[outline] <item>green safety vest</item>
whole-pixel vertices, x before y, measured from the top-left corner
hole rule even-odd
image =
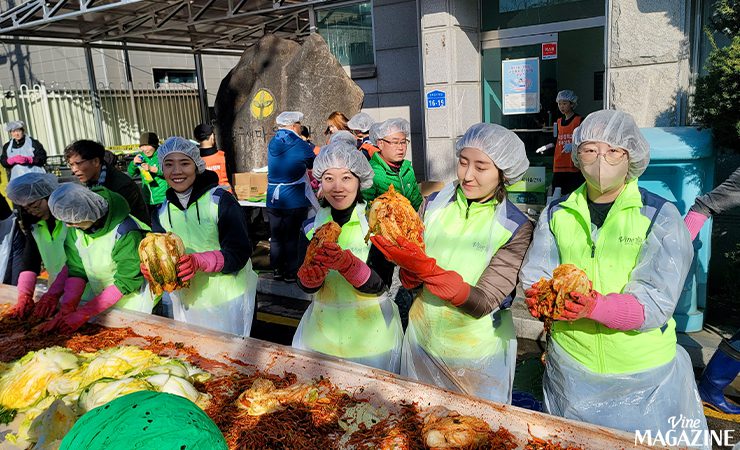
[[[116,242],[120,236],[119,229],[126,222],[123,222],[105,234],[94,238],[83,232],[76,232],[76,247],[87,277],[90,296],[97,296],[108,287],[114,285],[114,275],[117,269],[116,263],[111,257]],[[123,296],[113,307],[147,313],[151,313],[154,303],[154,299],[145,281],[138,292],[133,292]],[[148,231],[148,227],[129,214],[128,217],[136,222],[140,230]]]
[[[60,272],[66,264],[66,257],[64,245],[68,230],[66,225],[62,222],[55,219],[55,226],[53,232],[50,233],[46,220],[41,220],[31,226],[31,233],[36,243],[43,263],[48,273],[48,287],[52,284]]]
[[[451,270],[460,274],[466,283],[474,286],[499,248],[509,241],[520,225],[508,219],[507,208],[515,208],[509,201],[499,204],[494,200],[483,203],[474,202],[469,205],[467,199],[456,184],[449,184],[428,204],[424,218],[425,230],[424,237],[427,255],[436,259],[438,266],[446,270]],[[511,313],[507,310],[500,311],[501,322],[494,327],[491,314],[478,318],[472,316],[434,295],[425,287],[413,302],[409,315],[409,327],[413,327],[420,346],[428,353],[438,358],[467,359],[477,359],[486,357],[502,351],[509,340],[515,338]]]
[[[360,358],[383,354],[392,350],[396,344],[398,329],[391,321],[386,321],[381,306],[381,301],[388,301],[386,294],[381,295],[360,293],[340,274],[334,270],[330,270],[320,290],[315,294],[311,314],[306,318],[303,335],[306,346],[312,350],[326,354],[346,358]],[[370,245],[364,241],[369,229],[365,213],[365,203],[356,206],[350,220],[342,226],[338,244],[342,249],[349,250],[362,261],[366,261],[369,253]],[[306,231],[307,238],[311,239],[315,230],[332,219],[330,207],[319,208],[312,228]]]
[[[570,263],[582,269],[593,283],[593,289],[603,294],[620,293],[628,282],[649,232],[652,220],[657,212],[654,208],[644,208],[643,197],[636,179],[629,181],[614,203],[603,225],[593,238],[585,183],[562,202],[552,204],[548,209],[550,227],[558,246],[561,264]],[[596,373],[632,373],[642,371],[665,364],[674,359],[676,348],[675,321],[671,318],[664,327],[643,331],[622,331],[611,329],[591,319],[581,319],[573,322],[556,320],[552,329],[552,338],[577,361]]]
[[[173,206],[167,200],[159,211],[160,223],[164,229],[177,235],[182,239],[186,253],[197,253],[217,250],[221,248],[218,232],[218,205],[221,194],[226,191],[221,187],[214,187],[189,206],[185,211]],[[257,283],[257,275],[252,269],[252,264],[250,259],[245,266],[239,272],[232,274],[197,272],[190,281],[190,287],[177,290],[178,297],[184,306],[189,309],[206,309],[230,302],[246,295],[249,286],[254,287]]]

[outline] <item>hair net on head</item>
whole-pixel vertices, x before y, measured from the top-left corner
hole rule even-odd
[[[570,90],[563,90],[558,92],[556,99],[556,102],[563,101],[568,101],[572,103],[575,108],[578,102],[578,98],[574,91]]]
[[[281,113],[277,116],[276,121],[277,125],[282,126],[288,126],[302,121],[304,117],[303,113],[296,111],[286,111]]]
[[[346,143],[351,145],[356,146],[357,140],[356,136],[350,132],[345,130],[341,130],[332,134],[329,140],[329,144],[339,142]]]
[[[24,206],[44,198],[48,198],[59,185],[56,175],[45,173],[35,173],[31,172],[20,176],[10,181],[6,189],[6,193],[8,197],[13,203]]]
[[[410,135],[410,126],[409,122],[405,119],[401,118],[392,118],[383,122],[378,126],[377,131],[377,139],[382,139],[390,135],[399,132],[403,132],[408,139]]]
[[[639,177],[646,169],[650,160],[650,149],[649,144],[642,134],[632,116],[622,111],[610,110],[601,110],[589,114],[575,130],[573,134],[573,146],[576,150],[583,142],[602,142],[616,148],[621,148],[627,151],[629,156],[629,168],[627,180]],[[571,157],[575,165],[579,168],[578,151],[573,151]]]
[[[352,130],[356,130],[364,133],[368,131],[375,121],[369,114],[363,112],[359,112],[350,119],[347,124],[348,128]]]
[[[459,157],[463,149],[467,147],[478,149],[487,154],[496,166],[503,171],[506,185],[510,185],[520,180],[529,166],[524,144],[515,133],[500,125],[487,123],[479,123],[470,127],[456,143],[456,156]]]
[[[87,221],[95,222],[102,217],[108,212],[108,204],[104,198],[91,190],[81,185],[71,182],[60,185],[51,195],[48,202],[49,207],[53,216],[63,222],[75,224]]]
[[[313,173],[316,178],[320,179],[326,170],[336,168],[345,168],[349,170],[360,179],[360,188],[364,190],[370,188],[373,183],[374,172],[364,155],[353,145],[341,141],[329,144],[321,149],[313,164]]]
[[[25,123],[22,121],[10,121],[5,125],[5,129],[8,133],[9,132],[19,129],[25,129]]]
[[[368,141],[372,144],[376,146],[377,146],[377,141],[379,137],[378,135],[378,131],[380,127],[382,124],[382,122],[380,122],[372,124],[368,132]]]
[[[193,142],[180,136],[174,136],[167,139],[158,149],[158,159],[160,166],[164,167],[164,161],[169,154],[176,153],[180,153],[185,155],[192,159],[196,165],[197,173],[204,173],[206,165],[205,162],[201,157],[199,147]]]

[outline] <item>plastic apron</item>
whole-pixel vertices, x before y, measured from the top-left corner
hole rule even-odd
[[[34,152],[32,144],[32,139],[30,136],[26,136],[23,146],[17,148],[13,148],[13,140],[10,141],[7,150],[7,157],[10,158],[17,156],[24,156],[34,158]],[[26,166],[19,164],[12,165],[10,180],[12,180],[22,175],[29,173],[45,173],[45,171],[42,167],[36,166]]]
[[[311,186],[310,180],[308,176],[308,171],[302,178],[301,178],[293,182],[287,183],[267,183],[274,186],[275,186],[272,197],[272,202],[278,201],[280,196],[280,190],[282,186],[288,186],[297,185],[303,183],[304,185],[304,193],[306,197],[312,205],[312,212],[316,213],[320,208],[318,200]],[[309,213],[309,217],[312,217],[314,214]]]
[[[395,303],[388,297],[387,292],[380,295],[360,293],[335,270],[330,270],[323,285],[302,317],[292,343],[293,347],[322,353],[377,368],[398,373],[403,334],[399,312]],[[343,226],[338,243],[342,249],[348,249],[361,260],[366,261],[370,247],[364,240],[369,228],[365,213],[365,203],[356,206],[350,221]],[[306,235],[310,238],[318,227],[331,220],[331,209],[327,207],[318,211],[313,227]]]
[[[173,316],[175,320],[227,333],[243,336],[249,336],[254,313],[258,275],[253,271],[251,259],[239,272],[232,274],[197,272],[190,281],[190,287],[171,292],[169,296],[172,303]],[[218,199],[217,190],[226,190],[219,186],[204,194],[184,212],[173,206],[167,200],[159,210],[160,223],[165,230],[177,234],[182,240],[187,254],[217,250],[221,250],[218,232]]]
[[[94,238],[82,232],[76,232],[76,248],[81,259],[88,281],[88,285],[91,296],[97,296],[105,289],[114,284],[114,275],[117,269],[116,265],[111,256],[116,242],[120,237],[117,226],[104,235]],[[145,279],[138,291],[123,296],[113,307],[117,308],[146,313],[151,313],[155,301]],[[147,229],[134,219],[142,228]]]
[[[43,263],[45,268],[48,273],[48,285],[50,286],[55,280],[57,276],[66,264],[66,257],[64,245],[68,230],[67,226],[62,222],[55,219],[54,231],[50,233],[48,226],[45,220],[41,220],[31,226],[31,233],[36,243]]]
[[[455,391],[502,403],[511,403],[517,344],[511,311],[501,310],[477,319],[461,311],[423,288],[414,300],[409,315],[409,322],[404,340],[401,367],[402,375]],[[497,250],[510,239],[512,232],[501,226],[506,216],[507,203],[495,205],[495,214],[479,218],[477,224],[459,220],[456,202],[457,186],[449,183],[428,206],[425,215],[425,242],[428,255],[436,258],[440,267],[458,272],[467,283],[474,286]]]
[[[0,221],[0,277],[3,277],[6,272],[8,262],[10,259],[12,248],[13,236],[15,231],[16,215],[12,214],[5,219]]]

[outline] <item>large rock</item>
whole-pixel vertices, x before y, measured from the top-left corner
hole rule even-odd
[[[281,111],[294,110],[303,112],[305,116],[303,123],[311,130],[314,142],[320,145],[326,142],[323,134],[327,117],[334,111],[340,111],[350,117],[360,110],[364,96],[363,92],[347,75],[322,38],[317,34],[311,34],[302,44],[268,35],[263,38],[254,46],[246,50],[238,63],[222,81],[215,102],[216,128],[218,143],[226,152],[230,167],[239,173],[267,165],[267,144],[276,131],[275,118]]]

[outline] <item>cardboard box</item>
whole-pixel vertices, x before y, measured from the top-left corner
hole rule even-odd
[[[264,201],[268,185],[267,178],[267,173],[246,172],[248,173],[234,173],[234,188],[236,195],[239,200],[258,201]]]

